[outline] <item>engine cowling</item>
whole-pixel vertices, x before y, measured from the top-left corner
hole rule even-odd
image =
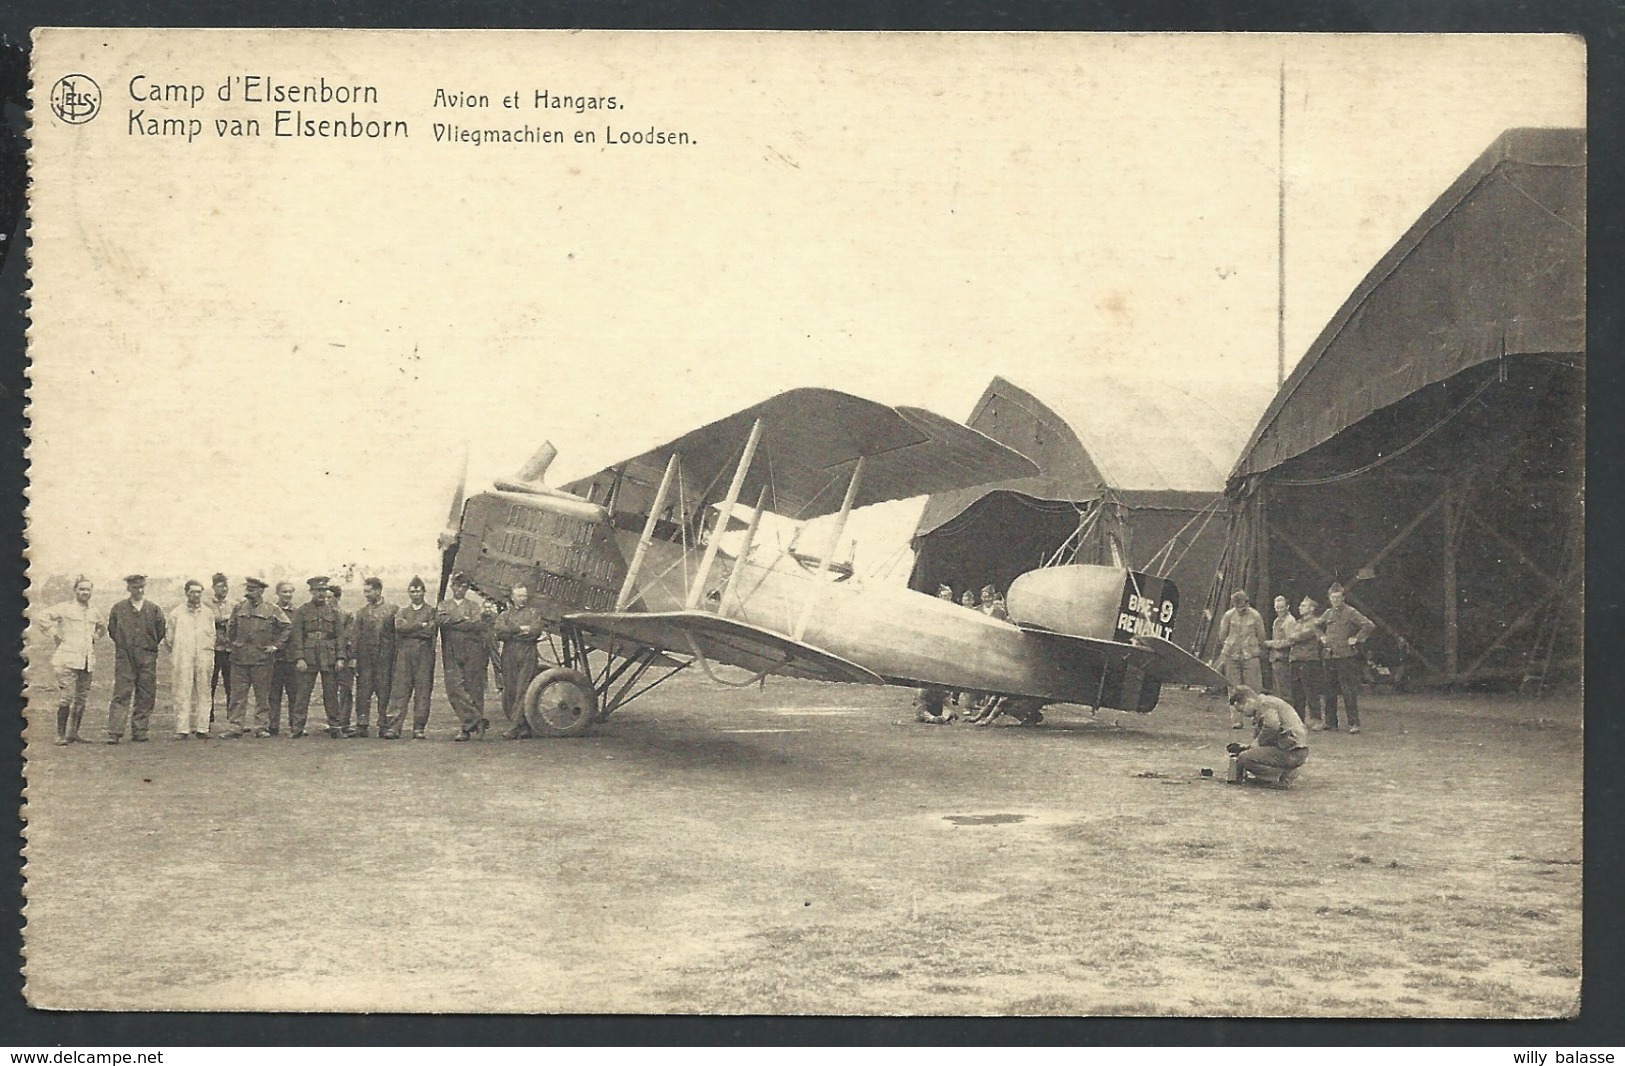
[[[1110,566],[1072,565],[1045,568],[1022,574],[1012,583],[1006,596],[1006,606],[1011,622],[1074,636],[1127,642],[1139,634],[1170,638],[1178,615],[1178,590],[1170,580]]]

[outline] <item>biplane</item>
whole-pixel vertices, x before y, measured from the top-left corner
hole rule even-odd
[[[535,735],[575,736],[683,670],[696,668],[720,684],[747,685],[775,675],[830,682],[978,691],[1002,697],[1027,715],[1052,702],[1150,712],[1165,681],[1222,686],[1222,677],[1168,639],[1179,609],[1177,589],[1164,579],[1114,567],[1071,565],[1037,569],[1017,578],[1006,592],[1008,622],[909,589],[866,583],[834,557],[849,515],[857,507],[1035,474],[1032,461],[978,431],[921,408],[885,405],[830,389],[802,388],[783,393],[558,489],[541,483],[556,450],[546,443],[516,475],[464,500],[460,485],[441,541],[441,596],[452,571],[463,571],[480,594],[501,604],[522,583],[543,615],[560,665],[540,672],[524,694],[524,713]],[[800,522],[834,515],[818,552],[767,549],[757,538],[765,513]],[[744,678],[716,673],[719,665],[748,672]]]

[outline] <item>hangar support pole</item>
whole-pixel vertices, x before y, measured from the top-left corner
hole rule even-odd
[[[1357,605],[1359,609],[1378,625],[1391,633],[1404,643],[1405,647],[1436,675],[1443,675],[1439,664],[1421,652],[1412,641],[1408,640],[1402,631],[1367,605]],[[1317,560],[1305,549],[1284,532],[1271,529],[1271,535],[1279,537],[1284,544],[1304,562],[1320,575],[1321,580],[1329,582],[1335,577],[1334,573]]]
[[[1463,493],[1454,483],[1448,481],[1442,494],[1444,539],[1442,561],[1442,589],[1444,600],[1444,665],[1445,681],[1449,684],[1456,683],[1459,670],[1459,598],[1457,576],[1457,550],[1462,523]]]
[[[1270,558],[1272,543],[1271,529],[1268,522],[1267,500],[1268,496],[1267,482],[1261,482],[1255,495],[1255,541],[1257,553],[1257,573],[1258,585],[1256,596],[1256,602],[1263,604],[1272,593],[1270,586],[1271,575]]]

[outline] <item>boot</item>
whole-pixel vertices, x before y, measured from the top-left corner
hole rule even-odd
[[[84,711],[84,705],[76,703],[73,707],[68,723],[67,738],[70,743],[83,742],[80,733],[80,726]]]
[[[55,745],[64,746],[68,743],[68,727],[71,713],[70,705],[64,704],[57,709],[57,727]]]

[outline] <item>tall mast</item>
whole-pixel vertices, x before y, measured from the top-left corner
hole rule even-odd
[[[1284,140],[1286,107],[1284,65],[1284,59],[1280,65],[1279,82],[1278,131],[1278,345],[1277,388],[1282,385],[1286,376],[1285,337],[1285,200]]]

